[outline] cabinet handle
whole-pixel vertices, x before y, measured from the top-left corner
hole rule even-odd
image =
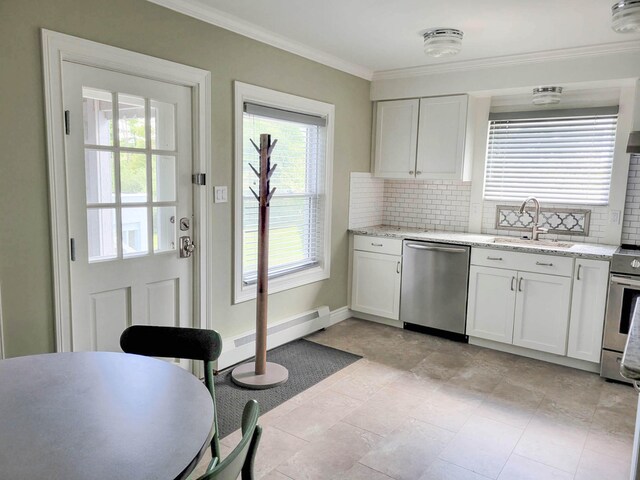
[[[420,171],[416,171],[416,175],[420,175],[423,173]]]
[[[581,280],[580,276],[581,272],[582,264],[579,264],[578,267],[576,278],[577,281]]]
[[[504,259],[501,257],[495,257],[487,256],[487,260],[497,261],[501,261]]]
[[[525,279],[522,277],[520,277],[518,284],[518,291],[521,292],[523,291],[522,286],[522,281]]]
[[[553,265],[553,263],[547,263],[536,261],[536,265],[541,266],[547,266],[552,267]]]
[[[384,245],[381,243],[375,243],[371,242],[371,245],[377,247],[381,247]]]
[[[396,270],[397,274],[400,274],[400,267],[401,263],[399,260],[397,263],[397,268]]]
[[[409,173],[410,175],[414,175],[414,171],[412,170],[410,170]]]
[[[513,278],[512,276],[510,288],[511,291],[515,291],[514,284],[514,282],[516,279],[515,275]]]

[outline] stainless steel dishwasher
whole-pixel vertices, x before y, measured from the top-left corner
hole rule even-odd
[[[406,240],[403,243],[403,260],[400,307],[400,318],[406,328],[438,334],[467,342],[469,337],[465,336],[470,247],[466,246]]]

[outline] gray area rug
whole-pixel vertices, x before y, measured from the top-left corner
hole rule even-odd
[[[234,384],[231,379],[232,367],[221,372],[215,379],[216,402],[220,439],[240,428],[243,408],[247,401],[254,399],[258,400],[261,415],[361,358],[360,356],[305,340],[300,339],[276,348],[267,353],[267,360],[285,366],[289,371],[289,380],[284,384],[267,390],[252,390],[239,387]]]

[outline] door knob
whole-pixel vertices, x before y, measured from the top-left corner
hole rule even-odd
[[[181,236],[180,239],[180,258],[186,258],[191,257],[193,252],[195,249],[195,245],[191,240],[190,236]]]

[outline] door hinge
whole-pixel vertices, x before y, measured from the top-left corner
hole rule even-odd
[[[67,135],[71,134],[70,133],[70,112],[69,110],[65,110],[64,113],[65,133]]]
[[[192,174],[192,183],[196,185],[202,185],[200,186],[206,185],[206,174],[202,173]]]
[[[75,238],[70,238],[70,260],[75,262],[76,258]]]

